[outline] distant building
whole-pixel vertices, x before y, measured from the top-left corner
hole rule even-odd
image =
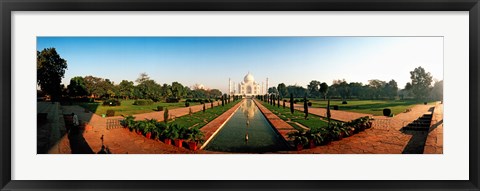
[[[265,94],[266,91],[264,90],[263,85],[256,82],[252,74],[248,73],[244,78],[243,82],[240,82],[236,88],[234,84],[232,87],[232,83],[230,79],[229,82],[229,90],[230,94],[234,95],[238,95],[247,97],[251,97],[257,95],[261,95]]]

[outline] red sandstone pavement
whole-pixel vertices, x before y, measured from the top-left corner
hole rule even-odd
[[[288,141],[289,140],[287,136],[288,133],[296,130],[289,124],[281,119],[276,115],[274,114],[269,110],[265,107],[259,102],[257,100],[253,99],[256,104],[260,110],[264,115],[269,122],[284,139],[284,140]]]
[[[82,133],[83,137],[90,148],[95,152],[101,151],[102,145],[102,134],[103,136],[103,145],[107,146],[112,153],[124,154],[161,153],[167,154],[170,153],[214,153],[216,152],[204,151],[192,151],[185,148],[181,148],[171,145],[167,145],[162,142],[149,139],[147,139],[143,136],[135,134],[123,128],[118,128],[107,130],[106,127],[106,123],[107,119],[120,119],[123,117],[114,117],[104,118],[90,112],[86,113],[83,108],[75,105],[73,106],[62,106],[63,114],[69,114],[73,113],[77,114],[81,122],[85,122],[94,127],[91,129]],[[68,136],[64,135],[58,143],[48,152],[51,154],[67,154],[72,153]],[[150,119],[156,119],[163,122],[163,111],[159,112],[154,112],[143,114],[134,115],[137,120]],[[189,108],[178,108],[170,110],[169,111],[171,118],[178,117],[189,114]],[[194,106],[191,106],[193,112],[197,112],[203,110],[203,105],[198,105]],[[206,104],[207,108],[211,108],[210,104]],[[218,102],[214,105],[218,106]]]
[[[424,149],[424,153],[427,154],[442,154],[443,152],[443,104],[436,103],[434,111],[432,118],[431,126],[430,128],[430,132],[427,138]]]

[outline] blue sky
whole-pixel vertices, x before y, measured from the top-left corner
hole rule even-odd
[[[254,76],[256,81],[262,83],[268,76],[270,87],[282,82],[288,85],[300,85],[305,87],[312,79],[331,84],[334,79],[344,79],[348,82],[361,82],[365,84],[372,79],[378,79],[386,81],[394,79],[402,89],[410,79],[409,72],[420,65],[431,73],[434,79],[443,80],[443,37],[37,37],[37,50],[51,47],[55,47],[62,58],[66,59],[68,64],[63,83],[67,85],[72,77],[92,75],[112,80],[117,84],[123,79],[133,81],[138,77],[140,73],[145,72],[158,83],[162,84],[177,81],[187,86],[202,84],[209,88],[215,88],[225,92],[228,88],[228,79],[238,83],[249,72]]]

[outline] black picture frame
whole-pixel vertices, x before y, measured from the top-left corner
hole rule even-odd
[[[385,190],[389,189],[404,190],[479,190],[479,148],[478,139],[480,135],[478,130],[479,108],[478,99],[480,75],[479,66],[479,17],[480,7],[479,0],[302,0],[298,1],[292,0],[145,0],[141,1],[113,0],[96,0],[92,1],[72,0],[61,1],[51,0],[0,0],[1,22],[0,56],[1,60],[0,113],[1,134],[0,141],[0,190],[139,190],[239,190],[332,190]],[[11,132],[12,128],[11,115],[12,106],[11,101],[12,80],[11,69],[11,15],[12,11],[469,11],[469,103],[469,167],[470,165],[469,180],[449,180],[435,181],[431,180],[407,181],[377,181],[373,180],[365,181],[304,181],[300,180],[292,181],[192,181],[105,181],[33,181],[11,180]]]

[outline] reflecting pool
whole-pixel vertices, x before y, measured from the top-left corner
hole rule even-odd
[[[250,153],[259,153],[272,152],[284,150],[288,150],[288,147],[282,137],[275,132],[273,128],[255,104],[252,99],[245,99],[241,105],[233,115],[226,123],[213,139],[206,145],[205,150],[229,152]]]

